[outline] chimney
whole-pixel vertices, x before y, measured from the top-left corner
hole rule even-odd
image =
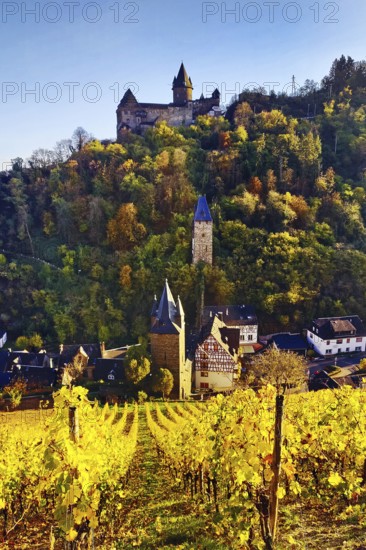
[[[100,343],[100,347],[102,359],[103,358],[105,357],[106,348],[105,350],[105,343],[104,341]]]

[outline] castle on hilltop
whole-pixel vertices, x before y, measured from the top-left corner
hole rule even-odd
[[[173,95],[173,102],[168,104],[142,103],[138,102],[135,96],[129,88],[124,95],[117,108],[117,140],[119,139],[123,130],[131,130],[135,132],[140,133],[146,129],[154,126],[158,122],[165,121],[172,126],[191,125],[196,117],[200,115],[210,114],[212,116],[219,116],[221,113],[220,106],[220,91],[216,88],[210,97],[205,98],[202,93],[200,99],[194,101],[192,98],[193,87],[191,78],[188,75],[182,62],[178,74],[174,79],[172,87]]]

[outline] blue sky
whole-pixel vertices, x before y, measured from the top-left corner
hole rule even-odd
[[[37,148],[52,148],[58,140],[70,137],[77,126],[82,126],[99,139],[115,137],[115,109],[126,88],[130,85],[140,101],[168,102],[172,100],[171,84],[182,60],[193,82],[195,98],[212,89],[213,83],[219,87],[225,103],[229,103],[232,95],[250,83],[277,83],[275,89],[280,90],[290,83],[293,74],[300,86],[307,77],[319,82],[328,71],[333,60],[344,53],[357,60],[366,59],[364,32],[366,5],[365,0],[309,1],[300,0],[296,2],[274,0],[202,2],[198,0],[174,0],[168,4],[160,0],[148,0],[88,2],[90,1],[57,1],[1,2],[0,63],[2,79],[0,110],[1,129],[0,146],[0,166],[18,156],[26,158]]]

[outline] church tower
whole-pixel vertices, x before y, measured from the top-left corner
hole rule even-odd
[[[172,392],[172,397],[183,399],[191,392],[191,370],[186,363],[185,348],[185,321],[183,308],[179,296],[176,304],[166,279],[159,305],[155,299],[151,316],[151,324],[150,335],[152,362],[155,369],[164,368],[170,370],[174,378],[174,384]]]
[[[213,253],[213,222],[207,202],[206,197],[204,196],[200,196],[197,203],[195,210],[193,225],[192,254],[193,265],[201,261],[205,262],[208,264],[212,265]]]
[[[192,101],[192,95],[193,87],[192,82],[190,78],[187,73],[183,63],[182,63],[179,70],[177,77],[174,77],[172,91],[173,89],[173,103],[176,105],[185,105],[187,102]]]

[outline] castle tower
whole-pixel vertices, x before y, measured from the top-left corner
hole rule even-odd
[[[206,197],[204,196],[200,196],[197,203],[195,210],[193,225],[192,254],[193,265],[201,261],[205,262],[208,264],[212,265],[213,249],[213,222],[207,202]]]
[[[171,396],[177,398],[184,398],[190,391],[191,380],[186,368],[185,345],[185,324],[183,308],[179,298],[177,304],[175,302],[167,281],[166,280],[159,304],[154,300],[153,310],[151,314],[151,323],[150,336],[152,361],[154,369],[167,368],[173,374],[174,380],[174,385]]]
[[[192,100],[193,85],[191,80],[187,73],[183,63],[182,63],[179,70],[177,77],[174,77],[172,91],[173,89],[173,103],[176,105],[183,105]]]

